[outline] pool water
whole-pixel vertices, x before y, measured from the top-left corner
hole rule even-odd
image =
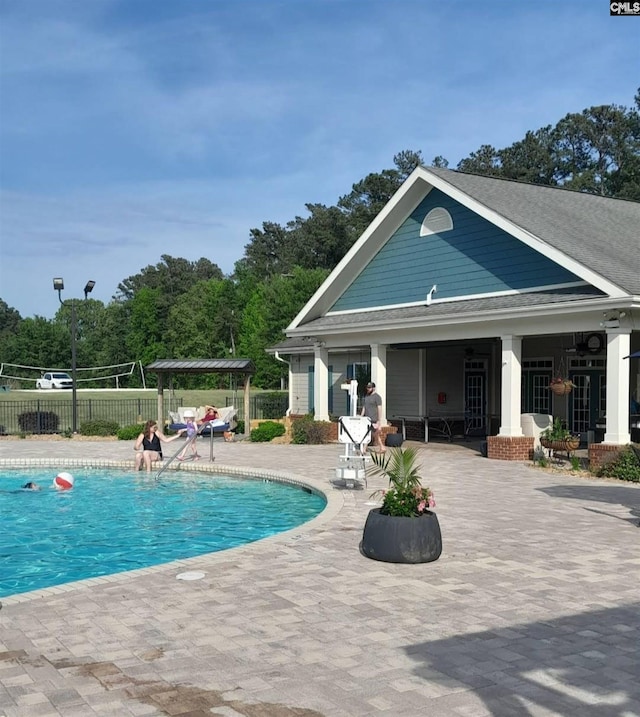
[[[71,491],[58,492],[50,487],[57,471],[48,469],[5,471],[0,477],[0,597],[93,577],[108,575],[231,548],[291,529],[313,518],[324,509],[326,502],[323,497],[297,486],[258,479],[246,479],[208,474],[183,474],[174,478],[162,476],[157,482],[153,475],[72,468],[75,484]],[[21,485],[32,480],[42,486],[40,491],[21,490]]]

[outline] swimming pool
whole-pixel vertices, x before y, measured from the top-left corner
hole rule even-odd
[[[119,472],[111,469],[74,469],[75,485],[72,491],[59,492],[50,488],[57,471],[51,469],[5,470],[0,475],[0,597],[92,577],[103,576],[231,548],[291,529],[318,515],[327,504],[323,497],[300,486],[259,479],[246,479],[213,474],[194,473],[163,477],[158,481],[148,474]],[[21,485],[33,480],[43,488],[39,491],[22,490]]]

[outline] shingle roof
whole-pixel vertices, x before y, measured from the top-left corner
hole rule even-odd
[[[480,203],[564,253],[588,265],[595,271],[631,294],[640,295],[640,202],[609,198],[570,190],[460,172],[446,169],[429,167],[428,171]]]
[[[300,326],[298,330],[312,335],[336,329],[366,326],[372,328],[381,325],[413,320],[417,321],[477,314],[491,315],[494,311],[522,308],[526,309],[530,307],[600,299],[605,295],[594,287],[580,287],[519,294],[439,303],[418,306],[354,312],[323,316]],[[273,347],[278,350],[303,346],[299,338],[293,343],[284,342]]]
[[[167,359],[157,360],[145,367],[147,371],[159,373],[231,373],[254,374],[256,369],[254,365],[250,359],[240,358],[236,359],[200,359],[196,360],[176,359]]]
[[[297,337],[288,338],[266,349],[266,353],[273,353],[276,351],[286,353],[289,351],[298,352],[302,350],[313,350],[316,339],[308,336],[295,336]]]
[[[549,187],[431,167],[419,167],[408,181],[406,195],[418,188],[416,182],[434,185],[490,218],[492,213],[501,224],[511,223],[515,234],[527,233],[537,241],[587,267],[607,283],[634,297],[640,296],[640,202],[610,198],[553,187]],[[344,289],[357,266],[358,253],[378,232],[384,241],[382,224],[370,226],[371,236],[361,238],[362,248],[355,247],[337,270],[340,274],[330,276],[318,295],[307,304],[286,332],[293,339],[278,344],[272,349],[283,351],[305,348],[299,341],[304,334],[312,337],[328,333],[361,330],[363,326],[386,328],[394,324],[428,325],[431,319],[439,321],[482,313],[490,320],[491,312],[514,312],[569,302],[589,305],[608,295],[592,285],[561,290],[541,291],[457,301],[435,302],[430,306],[423,305],[325,315],[327,309]],[[393,205],[386,205],[390,212],[407,210],[401,203],[403,196],[401,190]],[[414,191],[411,196],[412,202],[420,193]],[[381,222],[389,218],[380,214]]]

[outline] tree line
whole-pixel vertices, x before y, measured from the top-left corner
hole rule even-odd
[[[231,274],[225,276],[218,266],[205,257],[194,262],[162,254],[160,261],[123,280],[108,304],[90,298],[77,303],[77,365],[81,367],[112,365],[136,360],[145,365],[158,358],[226,358],[235,356],[250,357],[258,367],[253,384],[262,388],[278,388],[287,368],[263,350],[283,340],[285,328],[417,165],[425,164],[420,151],[402,150],[393,159],[393,167],[360,179],[334,206],[306,203],[306,217],[297,216],[284,225],[269,221],[249,230],[249,242]],[[457,170],[640,201],[640,89],[631,108],[614,105],[598,106],[568,114],[555,125],[527,132],[524,138],[501,150],[485,144],[458,163]],[[70,365],[70,305],[62,304],[53,319],[23,317],[0,298],[0,362],[61,368]],[[221,386],[225,378],[213,376],[176,377],[176,384],[184,388]],[[140,386],[140,375],[132,375],[120,385]],[[448,167],[447,159],[437,155],[431,166]]]

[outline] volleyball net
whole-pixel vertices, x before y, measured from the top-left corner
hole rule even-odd
[[[122,363],[103,366],[85,367],[76,367],[76,379],[78,384],[99,384],[107,382],[113,382],[115,388],[119,388],[120,378],[131,377],[139,366],[143,389],[146,385],[143,366],[141,361],[130,361]],[[0,383],[17,382],[20,387],[30,388],[35,386],[35,382],[46,373],[61,372],[72,374],[72,368],[44,366],[34,366],[6,363],[0,363]],[[25,385],[31,383],[31,386]]]

